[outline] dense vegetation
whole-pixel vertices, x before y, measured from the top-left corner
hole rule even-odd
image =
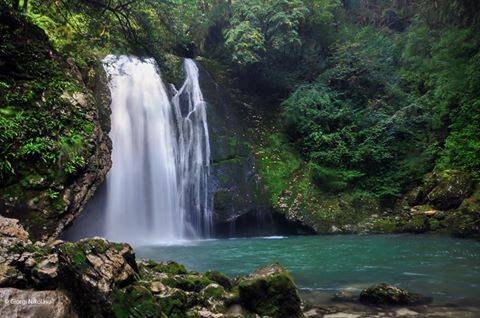
[[[334,196],[341,194],[350,206],[360,207],[367,200],[377,200],[381,206],[393,207],[400,197],[420,183],[426,173],[454,170],[466,173],[474,181],[480,180],[480,16],[480,4],[474,0],[342,0],[256,0],[234,1],[210,0],[203,1],[175,0],[106,0],[16,1],[1,4],[26,16],[29,20],[45,30],[54,48],[84,69],[106,54],[118,52],[155,56],[168,80],[175,82],[180,75],[176,56],[201,56],[225,67],[236,85],[245,94],[258,96],[266,102],[258,106],[260,112],[270,114],[269,126],[261,129],[261,142],[252,147],[259,154],[260,172],[269,189],[274,207],[291,206],[302,200],[300,209],[315,211],[322,222],[338,220],[331,208]],[[11,152],[11,140],[18,138],[15,126],[29,118],[41,121],[41,113],[15,112],[11,104],[25,103],[30,96],[15,92],[1,106],[0,128],[2,141],[0,169],[3,181],[17,174],[12,162],[23,156],[37,156],[46,164],[63,164],[62,171],[69,173],[83,166],[81,154],[74,153],[88,127],[81,122],[74,123],[72,130],[54,144],[40,135],[26,139]],[[8,89],[10,83],[2,80],[0,89]],[[369,209],[376,212],[373,203]]]

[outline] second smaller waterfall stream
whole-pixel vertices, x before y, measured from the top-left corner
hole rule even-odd
[[[210,166],[210,146],[205,102],[199,85],[199,71],[194,61],[186,58],[184,65],[186,80],[180,89],[176,92],[172,99],[175,110],[176,127],[178,144],[176,156],[177,160],[176,164],[178,176],[178,183],[180,198],[180,208],[187,219],[185,224],[191,226],[188,230],[192,233],[198,233],[209,238],[212,226],[212,209],[208,193],[208,178]]]

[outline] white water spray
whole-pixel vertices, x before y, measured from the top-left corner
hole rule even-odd
[[[113,164],[107,178],[106,211],[106,222],[103,235],[112,240],[144,243],[176,241],[192,237],[209,235],[211,224],[211,212],[207,187],[209,170],[210,151],[206,113],[206,105],[203,99],[198,80],[198,69],[192,60],[187,59],[184,64],[186,81],[170,102],[166,88],[161,79],[159,71],[153,59],[141,60],[135,57],[119,56],[108,56],[104,61],[104,66],[110,78],[110,86],[112,98],[112,129],[110,134],[113,144],[112,160]]]
[[[206,103],[203,98],[199,83],[199,79],[198,69],[195,63],[190,59],[186,59],[184,65],[186,79],[181,88],[177,91],[172,99],[175,109],[175,116],[178,130],[178,139],[177,168],[179,171],[179,177],[180,207],[187,219],[186,223],[193,227],[189,230],[193,233],[199,233],[206,237],[210,236],[212,217],[211,209],[208,192],[208,178],[210,166],[209,162],[210,158],[210,149],[206,109]]]

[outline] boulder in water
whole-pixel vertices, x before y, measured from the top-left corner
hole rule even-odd
[[[243,279],[238,285],[240,303],[247,309],[260,315],[264,315],[272,317],[302,317],[301,302],[297,289],[289,273],[281,266],[277,264],[272,264],[261,268]]]
[[[359,300],[364,303],[372,304],[385,305],[411,305],[428,302],[428,299],[419,294],[411,293],[405,290],[385,283],[374,285],[365,289],[361,292]]]

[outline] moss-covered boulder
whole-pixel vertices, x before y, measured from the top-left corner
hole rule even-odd
[[[458,209],[449,214],[445,216],[445,221],[451,233],[457,236],[464,237],[480,237],[480,187],[478,187],[472,195],[468,198],[464,200]]]
[[[188,298],[188,294],[184,291],[179,289],[173,288],[169,288],[156,296],[156,301],[160,304],[162,312],[164,312],[167,317],[185,317],[187,310],[189,306]]]
[[[217,283],[227,290],[230,290],[232,287],[232,283],[229,277],[217,271],[207,271],[204,275],[212,281]]]
[[[432,174],[426,177],[434,179],[425,181],[427,183],[431,182],[435,184],[434,188],[426,195],[427,201],[433,206],[442,210],[446,210],[458,207],[462,202],[466,198],[472,193],[473,187],[472,189],[473,184],[468,174],[463,172],[452,170],[447,170],[445,171],[432,173]]]
[[[247,309],[258,314],[273,317],[302,317],[301,302],[297,289],[289,273],[281,266],[277,264],[273,264],[261,268],[245,278],[239,283],[238,287],[240,303]]]
[[[199,292],[213,282],[205,276],[200,274],[187,274],[185,275],[178,275],[170,276],[167,278],[162,280],[163,283],[171,287],[178,288],[186,291],[193,292]]]
[[[74,290],[79,302],[87,305],[87,307],[94,308],[106,312],[110,312],[111,299],[113,292],[126,286],[135,281],[135,276],[137,268],[133,251],[129,244],[111,243],[104,239],[100,238],[94,238],[92,239],[86,239],[73,243],[68,242],[61,245],[58,250],[60,262],[61,273],[63,277],[64,283],[68,289]]]
[[[161,318],[167,318],[168,316],[163,312],[160,304],[150,290],[139,284],[133,284],[115,291],[112,295],[112,309],[108,316],[112,316],[118,318],[142,317]]]
[[[385,283],[381,283],[362,290],[359,299],[361,302],[369,304],[390,305],[410,305],[428,302],[428,299],[418,294],[411,293],[405,290]]]

